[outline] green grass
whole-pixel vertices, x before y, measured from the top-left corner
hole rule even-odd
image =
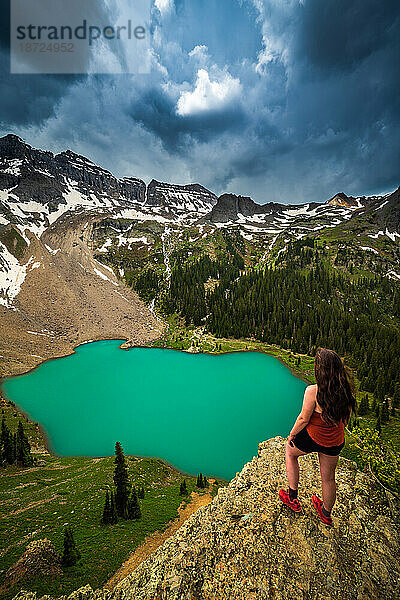
[[[381,425],[382,429],[381,438],[385,441],[391,441],[398,452],[400,452],[400,419],[399,410],[396,410],[396,416],[391,416],[388,422]],[[358,421],[360,426],[372,429],[375,429],[376,423],[376,416],[371,412],[364,417],[359,417]],[[348,441],[351,443],[351,440]]]
[[[390,417],[388,423],[382,424],[381,440],[384,442],[391,442],[394,447],[395,454],[400,453],[400,419],[399,410],[396,410],[396,414]],[[344,457],[353,461],[362,469],[367,462],[368,455],[362,452],[356,445],[356,440],[351,431],[346,431],[346,440],[345,447],[341,453]],[[375,430],[376,418],[372,413],[358,418],[358,426],[363,429]],[[391,489],[391,491],[399,497],[399,491],[394,479],[390,482],[386,481],[378,488],[383,493],[384,489]],[[380,474],[374,470],[375,475],[380,479]],[[393,464],[393,469],[397,468]]]
[[[58,457],[45,452],[42,447],[42,453],[36,454],[39,465],[32,468],[8,467],[0,472],[0,537],[4,540],[0,554],[0,583],[7,569],[18,560],[31,540],[47,538],[62,552],[64,528],[68,523],[72,526],[77,546],[83,556],[81,565],[65,569],[63,576],[57,579],[45,579],[21,583],[1,595],[8,600],[21,588],[57,596],[68,593],[88,583],[94,588],[102,586],[147,535],[157,530],[164,530],[170,522],[178,516],[177,509],[183,499],[179,494],[180,484],[185,478],[189,493],[195,488],[196,479],[178,472],[161,459],[153,458],[127,457],[130,480],[137,486],[144,486],[145,498],[141,500],[142,518],[137,521],[120,521],[115,525],[104,526],[100,524],[106,489],[111,489],[114,456],[98,458],[78,457]],[[3,409],[7,423],[14,432],[21,414],[12,405]],[[35,439],[40,442],[34,424],[22,420],[31,442]],[[217,485],[225,485],[220,480]]]
[[[10,253],[14,255],[18,259],[22,258],[23,252],[27,247],[27,243],[17,230],[12,227],[8,229],[4,229],[0,234],[0,241],[6,246]]]
[[[293,353],[289,350],[285,350],[275,345],[271,345],[251,339],[239,339],[217,338],[208,333],[201,327],[186,327],[182,318],[175,314],[171,315],[162,314],[162,319],[168,323],[167,332],[161,337],[152,343],[152,347],[167,348],[186,351],[190,349],[196,352],[201,352],[213,354],[220,354],[239,351],[260,351],[265,352],[281,360],[286,366],[292,370],[294,374],[309,383],[315,383],[313,370],[314,358],[307,355]]]

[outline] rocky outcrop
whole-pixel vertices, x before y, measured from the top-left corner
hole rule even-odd
[[[273,202],[271,202],[261,205],[256,203],[249,197],[226,193],[219,197],[216,204],[212,209],[207,217],[212,223],[221,223],[234,222],[243,217],[251,217],[255,215],[263,215],[268,223],[268,217],[278,214],[281,211],[288,208],[288,206]]]
[[[192,515],[177,532],[111,592],[100,590],[93,591],[87,586],[71,595],[70,600],[78,597],[87,600],[271,600],[336,600],[391,599],[400,597],[400,540],[398,516],[399,504],[390,494],[382,491],[371,477],[357,470],[355,463],[340,458],[337,472],[338,496],[334,514],[334,527],[330,530],[319,521],[311,504],[311,495],[321,489],[318,462],[315,454],[301,458],[301,478],[300,497],[303,507],[302,514],[291,513],[278,499],[278,489],[286,484],[284,457],[285,440],[277,437],[260,444],[258,455],[242,469],[226,488],[222,488],[213,502]],[[16,598],[35,600],[35,596],[22,591]]]
[[[62,575],[61,558],[51,541],[46,539],[33,541],[28,544],[24,553],[20,558],[6,573],[3,585],[3,590],[22,581],[26,582],[34,578],[54,578]]]
[[[360,206],[342,226],[342,231],[357,232],[358,236],[364,235],[372,238],[388,239],[398,244],[400,236],[400,187],[391,193],[381,196],[373,196],[357,198],[360,202]]]
[[[250,197],[237,196],[233,194],[224,194],[219,197],[217,203],[213,208],[209,216],[210,220],[215,223],[224,223],[228,221],[236,221],[239,213],[245,216],[249,216],[263,212],[261,205],[257,205]]]

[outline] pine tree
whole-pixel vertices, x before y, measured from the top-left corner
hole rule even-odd
[[[9,430],[6,424],[4,414],[3,415],[1,424],[0,439],[0,458],[2,463],[8,463],[6,452],[7,440],[9,436]]]
[[[200,488],[204,488],[205,486],[204,487],[203,477],[202,473],[199,473],[198,477],[197,475],[197,481],[196,486]]]
[[[389,420],[390,415],[389,414],[388,405],[386,401],[382,403],[381,418],[382,423],[387,423]]]
[[[64,534],[63,550],[62,559],[62,565],[65,567],[73,566],[79,561],[81,556],[80,553],[76,547],[71,526],[67,526],[65,529]]]
[[[132,486],[132,491],[127,503],[126,514],[126,518],[131,520],[132,519],[141,519],[141,510],[136,491],[135,486]]]
[[[381,422],[381,420],[380,416],[378,416],[376,424],[376,429],[378,432],[380,436],[382,432]]]
[[[7,464],[12,464],[15,459],[13,436],[10,431],[5,421],[5,417],[3,415],[2,421],[0,438],[1,460]]]
[[[118,521],[118,515],[116,507],[115,493],[111,491],[110,498],[110,524],[116,524]]]
[[[113,479],[116,487],[115,501],[116,505],[117,514],[123,517],[126,511],[129,493],[128,470],[122,448],[120,442],[116,442],[115,449],[115,455],[116,453],[114,475]]]
[[[379,401],[382,402],[384,401],[385,389],[385,382],[384,377],[383,370],[381,369],[378,377],[376,383],[375,390],[375,394]]]
[[[204,489],[206,484],[206,479],[201,472],[198,476],[198,480],[197,487]]]
[[[180,485],[180,495],[185,495],[185,497],[188,493],[187,484],[185,478],[182,483]]]
[[[17,454],[17,434],[16,432],[12,434],[11,433],[12,443],[12,450],[13,462],[17,461],[16,460]]]
[[[367,414],[369,411],[369,407],[368,396],[365,394],[362,398],[360,404],[358,408],[358,414],[359,416],[363,416]]]
[[[15,456],[17,463],[23,466],[31,466],[33,463],[33,458],[31,454],[29,441],[23,429],[23,425],[20,419],[19,421],[15,438]]]
[[[377,402],[375,406],[375,414],[376,418],[380,418],[381,408],[378,402]]]
[[[106,491],[105,503],[104,505],[101,523],[106,524],[110,524],[112,519],[111,508],[110,500],[108,491]]]
[[[203,479],[203,486],[204,488],[208,487],[208,482],[206,476],[204,476]]]

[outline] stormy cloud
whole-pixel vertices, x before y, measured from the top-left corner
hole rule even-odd
[[[0,133],[15,132],[33,145],[56,151],[69,147],[119,175],[134,175],[149,180],[155,178],[178,183],[198,182],[218,193],[229,191],[252,196],[258,202],[278,201],[283,202],[323,201],[339,190],[351,194],[382,193],[398,187],[400,162],[399,73],[399,44],[400,8],[398,2],[371,0],[301,0],[154,0],[152,11],[152,69],[148,75],[58,76],[9,74],[8,33],[4,18],[0,38]]]

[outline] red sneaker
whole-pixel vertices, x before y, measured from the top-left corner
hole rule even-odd
[[[280,490],[279,491],[279,497],[283,503],[295,512],[301,512],[302,509],[300,504],[297,498],[292,500],[290,499],[289,494],[287,490],[282,489]]]
[[[333,526],[333,521],[331,517],[325,516],[322,511],[323,503],[319,497],[315,495],[312,495],[312,502],[317,513],[321,521],[325,524],[329,526]]]

